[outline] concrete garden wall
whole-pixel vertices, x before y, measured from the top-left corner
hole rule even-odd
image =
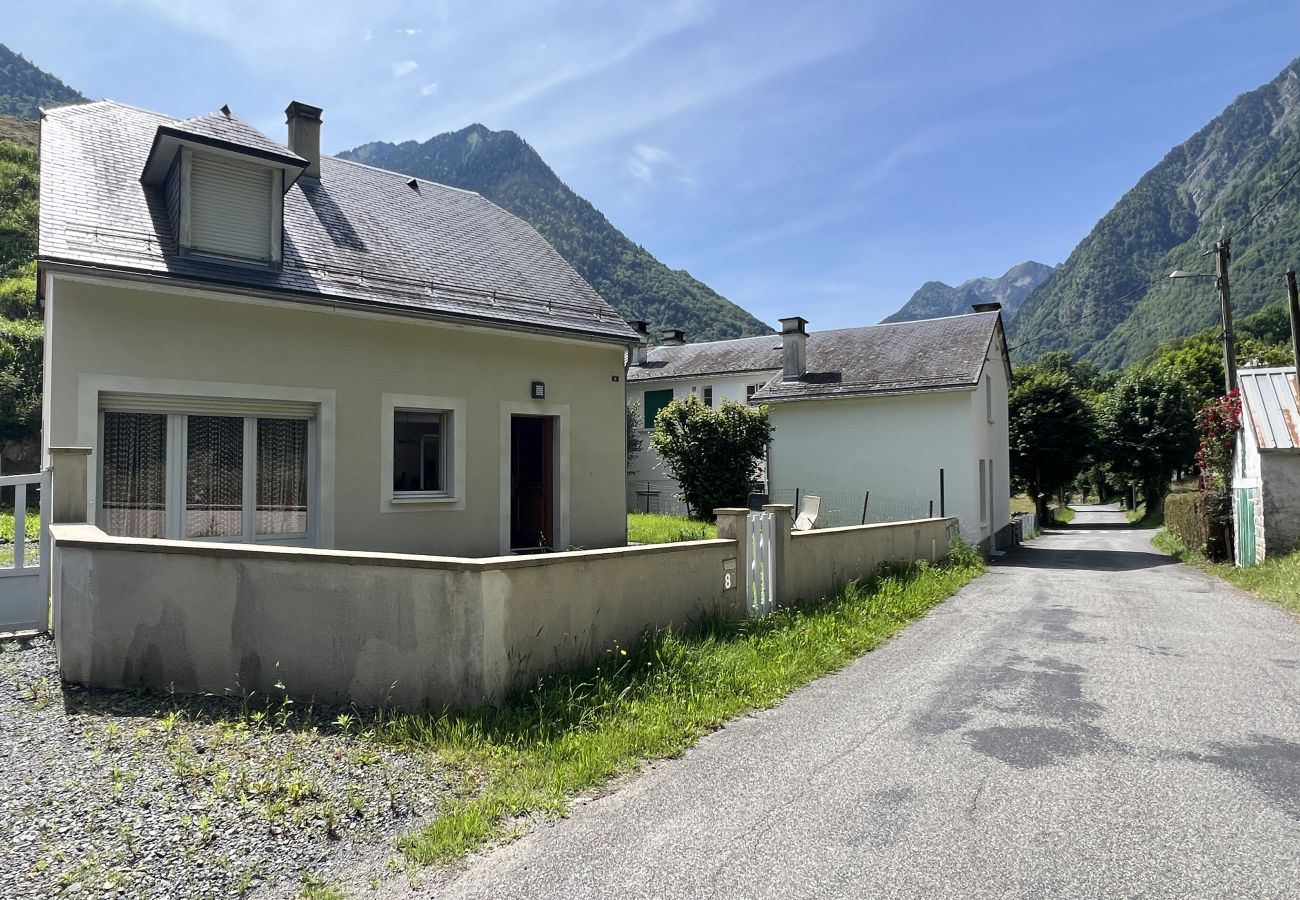
[[[280,681],[293,696],[338,704],[463,707],[485,702],[539,675],[597,660],[617,642],[628,647],[648,629],[693,628],[709,610],[737,618],[745,613],[745,571],[744,510],[719,511],[719,539],[685,543],[482,559],[469,559],[112,537],[90,524],[53,524],[54,629],[62,676],[72,682],[109,689],[145,685],[184,692],[236,693],[271,690]],[[951,518],[883,524],[790,535],[788,506],[778,506],[775,584],[778,604],[823,596],[854,578],[869,576],[880,563],[943,557]]]

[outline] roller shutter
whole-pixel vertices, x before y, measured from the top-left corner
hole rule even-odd
[[[191,216],[191,248],[197,252],[262,261],[271,260],[272,214],[272,170],[263,167],[234,164],[194,154],[190,176]]]
[[[191,395],[141,394],[120,392],[102,392],[99,396],[99,408],[104,411],[231,416],[253,416],[265,418],[314,419],[317,414],[318,404],[300,401],[227,398]]]

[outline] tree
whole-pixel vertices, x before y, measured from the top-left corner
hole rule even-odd
[[[1198,443],[1193,407],[1187,389],[1181,381],[1159,372],[1135,370],[1126,374],[1103,398],[1100,404],[1098,428],[1104,458],[1111,472],[1128,482],[1140,485],[1149,508],[1166,494],[1174,472],[1191,466]]]
[[[694,395],[670,403],[655,416],[652,445],[682,488],[681,497],[695,518],[711,517],[714,508],[744,506],[753,485],[761,476],[761,464],[766,454],[772,431],[766,407],[753,408],[725,399],[717,409],[709,409]]]
[[[39,437],[41,424],[43,331],[39,322],[0,320],[0,457],[8,446]]]
[[[1012,475],[1017,487],[1034,495],[1040,517],[1046,517],[1045,495],[1071,484],[1089,459],[1094,439],[1094,424],[1090,409],[1072,375],[1059,369],[1043,369],[1018,377],[1009,397],[1010,458]]]
[[[626,464],[630,466],[636,454],[642,450],[643,444],[638,432],[640,417],[640,404],[634,401],[625,407],[625,450]]]

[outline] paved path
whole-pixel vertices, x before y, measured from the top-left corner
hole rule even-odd
[[[448,884],[425,888],[431,895],[460,898],[1152,897],[1300,897],[1300,619],[1240,594],[1152,550],[1149,531],[1129,531],[1118,513],[1084,507],[1071,528],[1048,532],[881,649],[796,693],[779,707],[738,721],[677,760],[660,763],[605,798],[579,806],[571,817],[479,858]]]

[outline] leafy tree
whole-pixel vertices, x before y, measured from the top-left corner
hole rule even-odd
[[[643,444],[638,431],[640,419],[640,404],[634,401],[625,407],[625,450],[626,462],[630,466],[634,456],[642,449]]]
[[[17,269],[29,263],[35,257],[38,214],[38,166],[36,150],[6,141],[0,141],[0,277],[10,276]]]
[[[1046,517],[1045,496],[1072,483],[1089,459],[1094,439],[1094,425],[1091,411],[1073,377],[1060,369],[1033,370],[1026,375],[1018,375],[1009,396],[1010,463],[1012,475],[1019,489],[1026,490],[1035,497],[1039,515]]]
[[[770,442],[772,429],[766,407],[751,407],[725,399],[717,409],[708,408],[694,395],[670,403],[655,416],[652,445],[682,488],[681,497],[695,518],[709,518],[714,508],[743,506],[755,481],[761,477],[761,464]]]
[[[0,456],[8,446],[39,437],[41,424],[41,411],[43,331],[39,322],[0,320]]]
[[[1104,397],[1100,405],[1098,426],[1101,450],[1110,471],[1121,479],[1140,485],[1149,506],[1164,496],[1174,472],[1191,467],[1198,442],[1193,407],[1183,382],[1167,375],[1135,369],[1127,373]]]

